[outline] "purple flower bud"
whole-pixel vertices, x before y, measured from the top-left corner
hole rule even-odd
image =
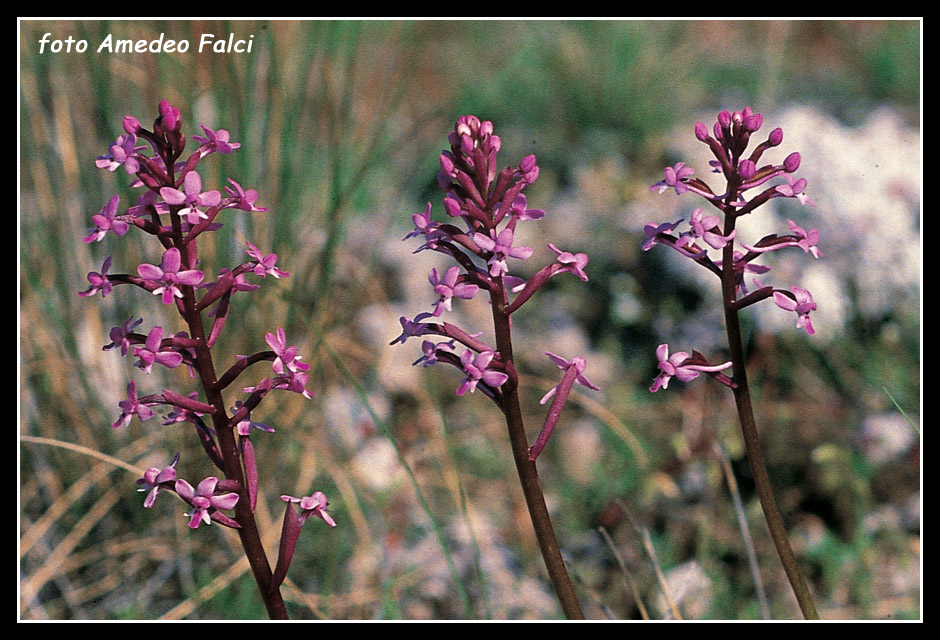
[[[697,139],[705,143],[709,137],[707,128],[704,124],[700,122],[696,122],[695,127],[695,135]]]
[[[531,170],[535,167],[536,163],[536,156],[533,154],[529,154],[524,157],[521,161],[519,167],[524,173]]]
[[[752,133],[757,131],[761,127],[762,123],[762,114],[754,114],[745,117],[743,121],[743,125],[745,130]]]
[[[489,135],[489,143],[490,151],[494,154],[500,150],[501,146],[501,138],[497,135]],[[488,121],[483,124],[489,124],[492,129],[492,123]]]
[[[783,139],[783,130],[778,127],[771,131],[768,137],[768,141],[769,146],[775,147],[782,143]]]
[[[452,155],[447,152],[443,152],[440,157],[440,164],[443,172],[449,176],[453,177],[455,173],[455,167]]]
[[[443,200],[443,205],[447,214],[452,217],[459,217],[464,214],[459,201],[456,197],[445,197]]]
[[[792,173],[798,170],[801,162],[801,155],[797,152],[793,152],[785,158],[783,164],[784,168],[788,173]]]
[[[716,140],[723,141],[724,139],[723,130],[720,123],[717,121],[713,127],[714,136]]]
[[[458,138],[465,136],[470,137],[476,135],[480,128],[480,119],[473,115],[459,117],[455,129]]]
[[[138,177],[142,185],[152,189],[160,189],[163,185],[157,179],[150,175],[145,173],[141,173]]]
[[[125,131],[129,134],[137,134],[142,128],[142,126],[138,120],[132,116],[128,115],[123,118],[122,125]]]
[[[740,177],[746,181],[753,177],[756,172],[756,167],[753,161],[746,159],[739,163],[738,172]]]
[[[159,107],[162,128],[166,131],[174,131],[180,129],[181,123],[180,111],[165,100],[161,100]]]

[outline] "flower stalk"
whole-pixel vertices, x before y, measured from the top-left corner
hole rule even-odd
[[[694,209],[687,232],[676,234],[682,222],[647,225],[643,250],[658,244],[668,246],[719,277],[730,361],[720,365],[711,365],[702,354],[681,352],[668,356],[668,345],[662,344],[657,351],[660,372],[650,389],[651,393],[666,387],[672,376],[686,382],[705,372],[732,390],[755,486],[770,534],[803,616],[808,619],[819,619],[819,614],[788,539],[785,523],[776,502],[763,454],[751,400],[739,314],[748,306],[772,298],[780,309],[797,313],[797,326],[811,335],[815,332],[809,315],[817,306],[808,290],[795,286],[788,290],[774,288],[754,279],[755,291],[748,292],[745,274],[766,274],[771,268],[754,262],[766,253],[789,247],[797,247],[816,258],[823,256],[816,245],[820,237],[816,230],[807,231],[792,221],[788,221],[790,235],[770,234],[750,246],[739,241],[736,222],[773,198],[782,197],[794,198],[801,204],[816,205],[804,192],[806,180],[793,178],[801,163],[800,153],[791,153],[779,164],[759,164],[764,153],[782,144],[784,132],[777,127],[747,156],[746,151],[752,136],[762,125],[763,117],[747,108],[733,113],[722,111],[711,131],[701,122],[695,125],[695,137],[707,145],[715,158],[710,164],[727,182],[722,194],[717,194],[703,180],[693,177],[696,171],[683,163],[665,169],[664,179],[651,187],[651,192],[695,193],[720,212],[721,216],[705,215],[704,209]],[[767,186],[774,178],[782,178],[784,182]],[[761,187],[761,191],[751,196],[746,192]],[[720,259],[712,259],[715,251],[720,252]],[[729,368],[731,378],[720,372]],[[745,251],[736,250],[735,242]]]
[[[497,156],[501,143],[490,122],[471,116],[462,116],[449,135],[450,149],[441,153],[438,183],[444,192],[443,207],[453,222],[432,221],[430,202],[424,212],[411,216],[415,228],[403,238],[423,237],[424,242],[416,251],[432,250],[446,255],[456,263],[441,275],[434,268],[428,278],[436,296],[433,310],[420,313],[412,319],[400,318],[402,333],[390,344],[403,343],[412,337],[443,336],[445,341],[422,340],[422,356],[413,363],[428,366],[443,362],[457,367],[465,376],[455,392],[461,396],[478,390],[493,401],[505,416],[510,446],[524,496],[545,565],[564,614],[571,620],[585,617],[567,570],[545,501],[535,462],[556,426],[574,382],[598,389],[582,375],[587,363],[579,355],[568,361],[547,351],[550,358],[565,371],[561,382],[543,400],[555,396],[535,446],[529,447],[519,396],[519,378],[513,346],[511,318],[551,277],[569,272],[587,281],[584,269],[588,261],[586,254],[563,251],[551,244],[547,246],[556,254],[555,261],[541,269],[527,281],[513,274],[516,260],[526,260],[534,256],[534,248],[515,245],[515,232],[519,223],[541,219],[546,212],[529,208],[523,190],[537,179],[539,171],[534,155],[525,156],[518,166],[497,169]],[[453,299],[472,300],[478,292],[489,293],[495,347],[440,317],[453,311]]]
[[[264,255],[254,244],[246,243],[248,260],[230,269],[220,268],[217,281],[209,284],[197,250],[198,241],[223,226],[217,219],[226,208],[252,212],[268,211],[255,205],[258,194],[230,179],[231,187],[204,191],[197,167],[202,160],[213,153],[229,154],[242,146],[229,140],[229,132],[201,127],[206,135],[192,137],[200,146],[183,162],[178,162],[186,146],[179,110],[162,100],[152,130],[146,130],[134,116],[124,117],[124,132],[95,165],[113,172],[120,168],[137,179],[131,186],[144,191],[135,205],[118,214],[120,198],[116,194],[92,220],[96,227],[84,239],[87,243],[103,241],[111,232],[121,238],[133,228],[156,237],[163,251],[158,264],[144,262],[137,267],[137,275],[109,273],[112,257],[105,258],[101,271],[88,274],[89,288],[79,296],[110,295],[116,285],[132,285],[160,298],[163,305],[174,305],[186,330],[171,335],[159,325],[144,334],[134,331],[144,320],[132,318],[110,331],[111,342],[103,350],[119,349],[121,356],[134,355],[138,369],[149,375],[156,364],[170,369],[185,364],[201,388],[185,396],[170,389],[141,397],[134,379],[127,386],[127,399],[120,403],[121,414],[111,426],[125,428],[136,418],[143,422],[153,418],[155,406],[171,407],[163,425],[191,422],[210,463],[225,475],[222,479],[211,474],[194,486],[176,474],[179,453],[165,469],[149,469],[137,483],[148,493],[143,506],[152,508],[159,492],[172,491],[192,508],[187,514],[190,529],[215,523],[236,529],[267,612],[272,619],[287,619],[288,612],[279,588],[290,564],[303,522],[313,513],[334,527],[323,492],[295,500],[302,503],[302,513],[298,516],[291,500],[287,502],[276,570],[271,570],[254,515],[258,497],[258,468],[250,435],[255,428],[272,434],[275,429],[250,421],[250,414],[271,389],[283,389],[311,397],[306,385],[309,366],[301,362],[296,347],[288,346],[282,328],[264,336],[271,349],[240,357],[219,378],[211,349],[227,322],[230,298],[237,292],[256,291],[260,285],[245,281],[245,275],[283,277],[290,275],[276,268],[277,255]],[[249,396],[236,401],[230,416],[224,393],[250,366],[271,361],[273,374],[240,391]],[[315,497],[316,505],[304,503]]]

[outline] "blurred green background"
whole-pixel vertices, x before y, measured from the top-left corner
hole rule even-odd
[[[311,520],[303,532],[286,592],[293,616],[302,619],[558,619],[561,614],[547,585],[498,412],[484,397],[455,398],[459,375],[453,368],[413,368],[415,342],[389,348],[402,314],[412,317],[433,302],[426,272],[447,263],[401,239],[429,200],[441,215],[436,161],[457,116],[469,113],[494,121],[504,166],[535,152],[542,174],[527,192],[529,206],[548,211],[521,242],[537,249],[526,270],[553,260],[545,242],[590,254],[589,284],[557,278],[515,317],[531,439],[545,412],[536,401],[558,378],[542,351],[584,355],[599,393],[575,394],[539,465],[559,537],[590,619],[671,618],[667,592],[688,619],[792,618],[799,615],[765,529],[751,486],[730,395],[707,378],[650,395],[657,343],[722,359],[717,283],[699,279],[674,251],[640,252],[643,224],[687,217],[693,198],[649,193],[665,166],[684,159],[707,181],[706,150],[691,134],[696,119],[710,126],[719,110],[750,106],[786,132],[781,154],[798,149],[816,208],[770,207],[764,223],[781,232],[788,217],[821,232],[822,260],[795,252],[771,259],[779,275],[811,288],[820,307],[816,336],[807,336],[773,304],[746,316],[757,416],[777,497],[823,617],[835,619],[920,618],[920,21],[390,21],[388,22],[166,21],[20,21],[20,435],[20,619],[252,619],[265,617],[234,535],[221,527],[186,529],[182,503],[170,496],[143,510],[133,470],[165,465],[180,450],[180,475],[194,482],[213,472],[190,430],[153,420],[112,431],[128,379],[136,379],[143,392],[196,390],[182,369],[139,375],[132,362],[102,348],[111,328],[134,314],[149,325],[178,326],[158,302],[122,286],[105,299],[76,296],[109,253],[116,274],[156,260],[151,237],[138,234],[83,244],[93,216],[115,192],[132,203],[127,176],[94,168],[130,113],[149,126],[162,98],[181,109],[186,136],[224,127],[243,145],[238,154],[211,157],[199,165],[206,187],[220,188],[228,177],[257,190],[269,213],[233,213],[199,255],[211,271],[242,262],[245,239],[277,255],[289,279],[265,279],[258,293],[236,295],[227,331],[215,350],[217,368],[264,347],[263,334],[281,325],[311,367],[312,400],[272,393],[251,417],[278,430],[254,437],[262,467],[258,515],[273,559],[283,494],[327,493],[338,528]],[[189,53],[95,53],[109,33],[116,39],[186,39]],[[196,53],[204,33],[252,40],[251,53]],[[42,34],[89,41],[86,53],[38,52]],[[757,589],[733,504],[739,496],[764,584]],[[484,302],[456,304],[456,317],[469,331],[486,328]],[[722,460],[736,476],[737,492],[730,491]]]

